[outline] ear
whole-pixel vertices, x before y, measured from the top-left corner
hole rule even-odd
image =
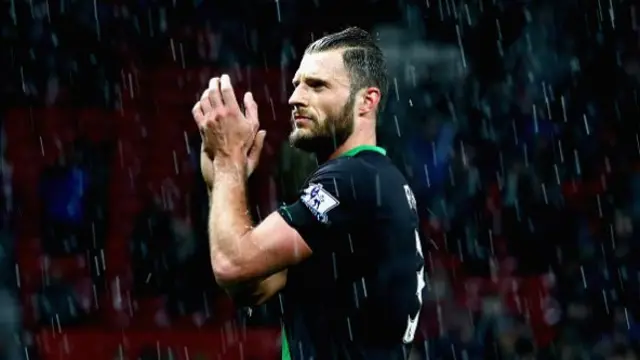
[[[360,100],[357,108],[358,110],[359,117],[368,113],[376,112],[381,98],[381,93],[379,89],[375,87],[368,87],[359,91],[358,99]]]

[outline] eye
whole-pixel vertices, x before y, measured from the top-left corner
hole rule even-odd
[[[315,90],[320,90],[324,88],[325,87],[325,83],[321,81],[309,81],[308,84],[308,86]]]

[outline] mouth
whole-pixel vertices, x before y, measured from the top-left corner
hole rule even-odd
[[[296,115],[294,117],[294,122],[296,125],[300,125],[309,124],[313,123],[313,120],[310,118],[302,116]]]

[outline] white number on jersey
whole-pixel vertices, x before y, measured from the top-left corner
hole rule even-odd
[[[420,305],[420,306],[416,314],[412,317],[408,315],[407,326],[403,338],[403,343],[409,343],[413,341],[416,332],[423,300],[422,293],[425,286],[424,269],[424,265],[416,272],[417,282],[416,296]],[[405,185],[404,188],[408,203],[411,209],[415,212],[417,212],[417,204],[412,191],[408,185]],[[416,252],[424,261],[424,256],[419,235],[417,229],[414,230],[416,245]]]

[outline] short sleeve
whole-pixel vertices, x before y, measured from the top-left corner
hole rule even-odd
[[[330,247],[328,237],[333,234],[352,225],[356,218],[352,200],[353,196],[350,189],[351,177],[347,172],[331,171],[312,176],[305,188],[300,192],[297,200],[293,204],[281,207],[278,211],[288,224],[296,229],[314,253],[318,252]]]

